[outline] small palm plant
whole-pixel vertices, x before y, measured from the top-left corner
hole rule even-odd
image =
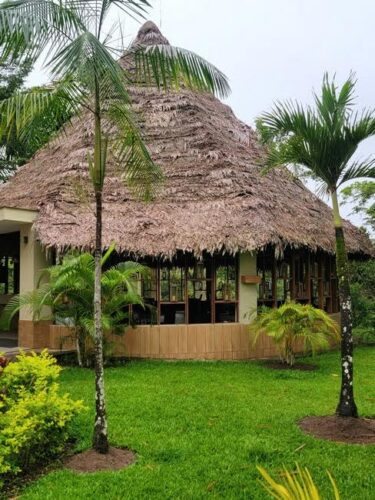
[[[255,334],[254,343],[258,340],[260,334],[265,334],[272,338],[279,350],[281,359],[290,366],[294,366],[297,343],[302,341],[304,352],[310,351],[314,354],[317,349],[325,348],[329,347],[330,340],[339,340],[339,328],[336,322],[325,312],[310,305],[305,305],[289,302],[278,308],[272,309],[266,308],[260,312],[255,320],[250,326],[250,331]]]
[[[283,478],[281,482],[276,482],[263,467],[257,466],[258,470],[265,480],[262,484],[266,491],[274,498],[278,500],[319,500],[322,498],[317,487],[314,482],[308,468],[302,468],[296,463],[297,472],[291,473],[284,467]],[[327,471],[328,476],[332,485],[333,494],[335,500],[340,500],[339,492],[336,484],[331,474]]]
[[[95,276],[95,257],[88,253],[78,255],[68,255],[61,264],[55,265],[45,269],[40,278],[39,285],[37,289],[12,298],[4,309],[2,320],[3,326],[7,327],[14,316],[22,306],[28,308],[32,311],[35,320],[48,320],[52,319],[71,328],[76,343],[78,362],[80,366],[89,362],[89,346],[93,344],[93,340],[95,336],[95,328],[93,312],[93,304]],[[103,271],[101,280],[102,292],[102,328],[104,333],[123,334],[131,319],[129,315],[129,305],[139,305],[144,307],[143,301],[137,290],[137,283],[141,275],[147,274],[147,268],[135,262],[128,261],[120,263]],[[105,264],[113,250],[112,248],[102,257],[102,268]]]

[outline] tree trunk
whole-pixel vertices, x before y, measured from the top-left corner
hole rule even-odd
[[[352,324],[352,307],[350,291],[348,258],[346,248],[342,224],[336,190],[331,193],[332,197],[334,219],[336,242],[336,266],[338,282],[341,318],[341,388],[339,402],[336,410],[336,414],[343,417],[357,417],[358,413],[354,398],[353,385],[353,347]]]
[[[95,278],[94,301],[95,340],[95,378],[96,400],[96,411],[94,428],[93,445],[94,449],[100,453],[107,453],[109,449],[105,399],[104,376],[103,353],[103,338],[101,320],[101,269],[102,247],[102,192],[98,190],[95,194],[96,202],[96,233],[95,256]]]
[[[76,343],[77,359],[78,365],[81,369],[82,367],[82,359],[80,345],[79,336],[77,332],[76,334]]]

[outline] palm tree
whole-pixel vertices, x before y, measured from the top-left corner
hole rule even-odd
[[[78,365],[88,362],[88,347],[91,339],[95,339],[95,330],[93,320],[93,304],[95,276],[95,264],[93,255],[89,253],[81,254],[67,254],[61,263],[49,267],[42,272],[36,289],[11,298],[2,313],[0,326],[7,330],[14,316],[24,306],[32,312],[35,321],[48,320],[55,320],[70,327],[77,346]],[[129,315],[129,305],[138,305],[145,308],[143,300],[138,291],[138,284],[141,276],[148,277],[149,269],[138,263],[130,261],[120,263],[105,269],[114,248],[112,246],[101,259],[102,269],[101,283],[102,295],[102,329],[104,334],[112,333],[121,335],[131,323],[131,319]]]
[[[105,29],[106,21],[111,10],[115,9],[134,17],[142,17],[150,3],[146,0],[9,0],[0,4],[0,41],[3,57],[27,58],[37,61],[44,55],[47,59],[46,65],[51,74],[51,85],[33,91],[20,93],[1,105],[0,114],[7,128],[11,131],[15,123],[20,134],[29,132],[47,111],[53,109],[56,119],[68,109],[71,114],[89,113],[93,117],[94,153],[87,158],[95,201],[96,226],[95,233],[95,292],[94,296],[96,413],[94,428],[93,446],[98,452],[105,453],[109,450],[105,401],[101,316],[102,203],[108,153],[116,161],[129,187],[142,197],[150,197],[154,187],[161,179],[161,171],[154,164],[135,124],[131,111],[128,86],[138,82],[162,88],[177,88],[181,83],[193,89],[212,92],[225,96],[229,90],[227,80],[222,73],[197,55],[184,50],[164,45],[150,47],[134,46],[135,71],[130,73],[123,69],[115,58],[118,51],[110,44],[114,33]],[[117,130],[117,134],[109,135],[109,129]]]
[[[313,355],[319,348],[328,348],[330,344],[329,340],[338,340],[338,328],[337,324],[327,313],[308,304],[303,305],[292,302],[288,302],[277,308],[267,308],[259,313],[254,321],[250,326],[250,332],[254,334],[254,342],[258,340],[260,334],[264,333],[270,337],[278,347],[282,361],[291,367],[295,364],[295,355],[298,341],[302,341],[304,353],[311,349]]]
[[[358,416],[353,390],[353,357],[352,312],[349,278],[348,259],[338,199],[338,190],[346,181],[366,177],[375,178],[375,158],[368,158],[361,161],[352,158],[361,142],[375,134],[375,115],[373,111],[363,110],[360,114],[354,110],[354,99],[355,79],[351,74],[341,88],[337,88],[334,80],[330,82],[327,73],[323,80],[321,96],[314,94],[315,107],[305,107],[295,102],[276,103],[272,111],[261,115],[257,122],[258,130],[263,141],[267,146],[266,169],[282,165],[292,165],[304,168],[307,174],[320,181],[324,189],[331,197],[333,208],[333,219],[336,241],[336,265],[338,280],[341,315],[341,357],[342,379],[339,403],[336,412],[340,416]]]

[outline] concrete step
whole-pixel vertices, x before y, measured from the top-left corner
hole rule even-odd
[[[18,333],[16,332],[11,331],[7,332],[2,332],[1,330],[0,335],[0,343],[2,339],[9,340],[17,340],[18,338]]]
[[[0,332],[0,352],[4,352],[4,349],[12,348],[16,348],[18,345],[18,336],[17,332]]]
[[[3,349],[13,348],[17,348],[18,344],[17,340],[11,340],[3,339],[1,340],[0,341],[0,352],[2,352],[5,350]]]

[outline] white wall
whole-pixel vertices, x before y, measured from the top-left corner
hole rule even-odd
[[[20,232],[20,294],[34,290],[37,287],[41,270],[49,266],[50,262],[38,241],[36,241],[34,232],[31,224],[22,225]],[[27,308],[21,308],[19,320],[32,320],[32,312]]]
[[[256,253],[245,252],[247,253],[240,254],[239,269],[239,322],[245,324],[250,322],[250,316],[256,313],[257,305],[257,289],[258,285],[254,284],[245,284],[241,283],[241,275],[256,275],[257,271],[256,259]]]

